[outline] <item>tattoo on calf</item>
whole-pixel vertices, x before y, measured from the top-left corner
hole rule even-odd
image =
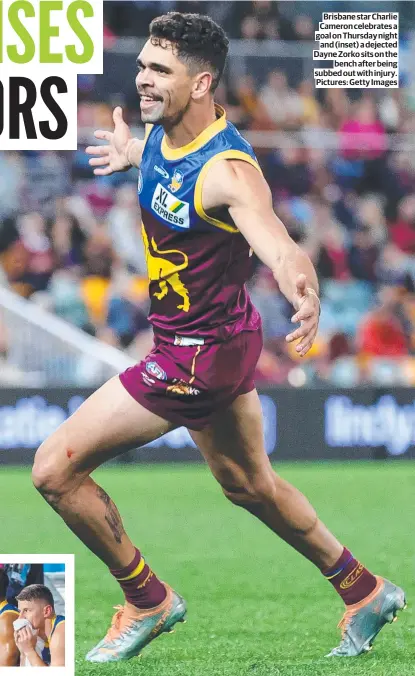
[[[117,543],[121,544],[121,538],[125,531],[123,527],[120,515],[117,508],[114,503],[106,492],[99,486],[97,486],[97,493],[98,497],[102,500],[106,507],[105,518],[112,532]]]

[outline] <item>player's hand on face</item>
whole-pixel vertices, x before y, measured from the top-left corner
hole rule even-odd
[[[28,627],[24,627],[18,631],[14,633],[15,641],[16,645],[21,653],[25,654],[33,650],[36,644],[37,639],[36,635],[32,634]]]
[[[99,167],[94,169],[94,174],[100,176],[107,176],[115,172],[124,171],[130,168],[130,163],[128,159],[128,150],[133,139],[129,127],[123,119],[122,108],[118,106],[113,110],[114,132],[99,130],[95,131],[94,135],[98,139],[107,141],[107,145],[101,145],[87,146],[85,153],[95,156],[89,160],[89,164],[94,167]]]
[[[309,351],[313,344],[317,333],[320,313],[320,303],[317,295],[307,288],[307,281],[305,275],[302,274],[298,276],[296,284],[296,292],[294,298],[294,306],[297,310],[295,314],[292,318],[292,322],[296,323],[300,322],[300,327],[285,337],[288,343],[296,340],[301,339],[296,347],[296,351],[303,357]]]

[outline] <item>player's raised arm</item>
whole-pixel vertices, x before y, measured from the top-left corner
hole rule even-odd
[[[133,137],[129,127],[124,120],[121,107],[116,107],[113,113],[114,131],[97,130],[94,135],[98,139],[107,141],[106,145],[95,145],[86,147],[86,153],[95,156],[89,160],[89,164],[94,167],[94,174],[100,176],[107,176],[113,173],[128,170],[133,166],[139,167],[144,146],[144,141],[138,139]]]
[[[271,192],[261,173],[253,166],[241,160],[227,160],[216,163],[214,171],[208,171],[203,187],[203,202],[205,211],[220,206],[227,206],[233,221],[262,262],[270,268],[282,292],[297,311],[291,321],[301,323],[300,327],[287,336],[288,343],[301,338],[296,350],[301,356],[305,355],[312,346],[317,332],[320,310],[317,275],[309,257],[292,239],[273,209]]]

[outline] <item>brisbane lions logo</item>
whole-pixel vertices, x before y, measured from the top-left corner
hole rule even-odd
[[[173,175],[171,182],[168,186],[170,190],[174,193],[180,189],[183,183],[184,177],[183,173],[179,170],[176,169]]]
[[[181,297],[182,302],[177,305],[177,309],[189,312],[190,306],[190,302],[188,290],[181,280],[179,273],[188,267],[188,257],[185,253],[178,250],[159,250],[153,237],[149,243],[149,240],[143,224],[142,227],[142,234],[146,252],[146,259],[148,271],[149,282],[158,282],[159,291],[151,294],[159,300],[168,295],[170,289]],[[172,255],[178,255],[183,258],[183,262],[178,264],[174,263],[164,256]]]

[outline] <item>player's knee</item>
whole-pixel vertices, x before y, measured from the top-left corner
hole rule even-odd
[[[234,486],[226,487],[222,486],[222,490],[226,498],[233,504],[240,507],[245,507],[245,508],[254,503],[254,497],[249,493],[248,487],[242,486]]]
[[[62,492],[64,483],[61,471],[50,450],[50,442],[46,440],[39,448],[36,453],[32,470],[32,480],[36,489],[47,499],[49,495],[55,495]]]
[[[270,501],[275,490],[275,486],[270,477],[266,476],[262,477],[246,477],[244,481],[233,484],[222,485],[222,489],[225,497],[237,506],[248,508]]]

